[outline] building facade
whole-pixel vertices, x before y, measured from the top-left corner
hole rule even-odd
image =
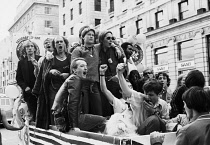
[[[88,25],[93,27],[98,25],[104,20],[108,18],[107,7],[107,2],[104,0],[60,0],[59,9],[59,29],[60,35],[65,36],[74,35],[78,35],[78,29],[76,29],[78,23],[83,23],[84,25]]]
[[[130,24],[135,24],[137,33],[144,33],[146,36],[146,42],[144,46],[145,67],[153,67],[154,72],[157,73],[163,71],[167,72],[171,79],[171,87],[173,90],[176,86],[177,79],[179,74],[186,73],[194,69],[202,71],[206,79],[206,85],[209,85],[209,77],[210,69],[209,65],[210,51],[209,53],[210,45],[210,0],[141,0],[120,0],[118,1],[108,0],[109,12],[109,19],[102,24],[104,29],[112,30],[116,37],[127,38],[126,29]]]
[[[59,33],[59,21],[58,23],[59,17],[59,0],[22,0],[18,7],[17,8],[17,14],[14,20],[14,21],[13,25],[9,28],[9,31],[11,35],[14,33],[19,33],[37,35],[58,35]]]

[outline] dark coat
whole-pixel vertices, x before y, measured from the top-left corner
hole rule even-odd
[[[49,60],[46,59],[46,57],[43,61],[35,83],[34,87],[32,91],[33,94],[37,94],[35,95],[38,96],[37,112],[36,117],[36,127],[45,129],[49,129],[50,121],[50,110],[51,110],[49,102],[49,86],[51,82],[51,74],[48,72],[51,70],[52,66],[54,63],[54,58]],[[71,59],[69,53],[66,58],[70,61]]]
[[[82,111],[82,80],[79,76],[72,74],[72,75],[68,77],[60,88],[57,94],[56,95],[55,100],[53,105],[52,110],[56,110],[57,111],[61,109],[62,108],[62,104],[66,98],[67,96],[68,98],[68,112],[69,116],[70,126],[74,127],[78,127],[78,122],[79,116]],[[64,94],[66,94],[67,92],[68,96]]]
[[[17,72],[16,75],[16,79],[17,83],[21,88],[23,92],[23,96],[25,92],[26,91],[24,91],[26,87],[28,87],[30,83],[30,77],[28,71],[28,58],[26,57],[22,59],[18,62]],[[35,55],[35,59],[38,61],[41,56]]]

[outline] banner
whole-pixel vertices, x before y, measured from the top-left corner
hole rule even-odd
[[[36,44],[38,48],[37,54],[43,56],[45,52],[44,45],[44,40],[48,38],[52,38],[52,39],[56,36],[52,35],[37,35],[35,36],[31,35],[27,35],[23,33],[14,33],[12,37],[12,58],[13,62],[17,63],[19,60],[19,58],[22,54],[23,46],[23,42],[27,40],[30,40]]]

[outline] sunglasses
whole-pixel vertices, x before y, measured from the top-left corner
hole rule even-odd
[[[107,40],[115,40],[115,37],[106,37]]]

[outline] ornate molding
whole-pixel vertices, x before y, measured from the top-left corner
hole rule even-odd
[[[153,44],[149,42],[146,44],[146,50],[148,47],[152,48],[153,46]]]
[[[177,41],[181,41],[193,38],[195,35],[194,31],[191,31],[189,32],[175,36],[175,40]]]
[[[173,36],[168,38],[168,44],[170,41],[175,42],[176,40],[177,39]]]
[[[157,48],[165,46],[168,44],[168,38],[166,38],[161,40],[160,40],[152,43],[153,47],[153,48]]]
[[[197,33],[200,33],[201,35],[204,34],[204,29],[202,28],[194,31],[194,35],[195,37]]]

